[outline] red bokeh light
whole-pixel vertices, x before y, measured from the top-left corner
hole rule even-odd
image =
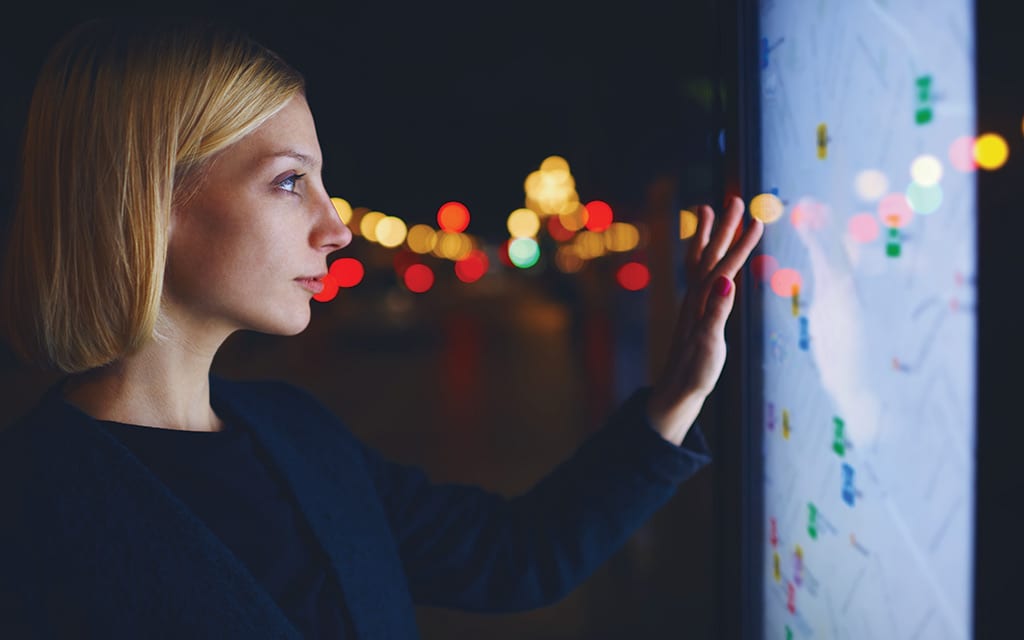
[[[618,283],[624,288],[631,291],[637,291],[643,289],[649,284],[650,278],[650,274],[648,268],[643,264],[636,262],[629,262],[620,267],[616,276]]]
[[[558,215],[553,215],[547,218],[546,226],[549,235],[557,242],[566,242],[572,239],[575,234],[576,233],[568,229],[562,224]]]
[[[329,279],[336,287],[349,288],[354,287],[361,282],[365,274],[365,270],[361,262],[354,258],[346,257],[335,260],[330,266],[328,275],[325,279],[325,285]]]
[[[770,255],[765,254],[754,256],[751,260],[751,270],[756,279],[763,282],[769,280],[775,272],[780,266],[778,260]]]
[[[486,254],[482,250],[476,249],[471,252],[467,257],[455,263],[455,271],[456,275],[462,282],[469,283],[477,281],[487,272],[489,265],[489,261]]]
[[[339,286],[329,274],[322,280],[324,287],[320,293],[314,294],[313,299],[323,303],[329,302],[335,298],[339,290]]]
[[[414,264],[405,269],[403,280],[408,290],[415,293],[423,293],[431,289],[434,283],[434,273],[426,264]]]
[[[587,212],[586,228],[592,231],[602,231],[608,228],[613,222],[613,213],[609,204],[599,200],[595,200],[585,205]]]
[[[444,204],[439,208],[437,219],[440,228],[448,232],[461,233],[467,228],[470,220],[470,215],[466,206],[459,202],[453,201]]]

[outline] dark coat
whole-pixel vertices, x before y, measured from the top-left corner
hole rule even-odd
[[[526,494],[509,499],[468,485],[432,484],[421,470],[389,462],[363,444],[310,393],[279,381],[237,382],[211,376],[211,405],[221,418],[246,425],[291,487],[301,511],[329,559],[359,639],[417,638],[415,604],[485,612],[521,611],[551,604],[563,597],[623,545],[633,531],[670,498],[679,484],[709,460],[705,442],[695,426],[681,448],[668,443],[649,426],[644,411],[646,389],[637,393],[571,457]],[[60,395],[58,382],[32,411],[0,434],[0,638],[299,638],[298,632],[264,588],[211,530],[117,439]]]

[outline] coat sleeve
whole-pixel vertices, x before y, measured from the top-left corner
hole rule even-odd
[[[369,468],[395,536],[414,600],[418,604],[484,612],[522,611],[552,604],[568,594],[625,543],[631,534],[672,497],[678,485],[711,460],[706,441],[695,424],[680,447],[662,438],[651,426],[646,415],[647,387],[634,393],[600,430],[587,440],[567,459],[525,494],[510,499],[470,485],[432,484],[421,469],[389,462],[371,448],[363,447]]]

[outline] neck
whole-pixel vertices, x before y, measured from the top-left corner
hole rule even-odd
[[[204,352],[188,345],[172,342],[150,342],[136,353],[103,367],[71,376],[63,387],[63,394],[66,400],[94,418],[150,427],[194,431],[221,431],[224,427],[223,422],[212,409],[210,402],[209,375],[215,349]]]

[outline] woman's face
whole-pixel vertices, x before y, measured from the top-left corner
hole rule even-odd
[[[237,329],[249,329],[269,334],[294,335],[305,329],[310,319],[310,299],[314,294],[299,281],[305,277],[319,278],[327,272],[326,256],[350,243],[351,234],[334,209],[321,179],[321,155],[312,115],[303,96],[297,95],[280,111],[252,133],[213,157],[198,194],[172,212],[163,302],[165,314],[190,337],[199,340],[203,333],[221,341]]]

